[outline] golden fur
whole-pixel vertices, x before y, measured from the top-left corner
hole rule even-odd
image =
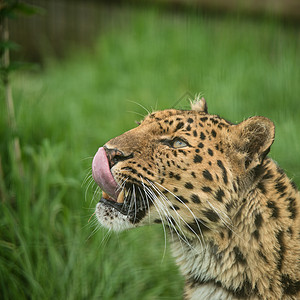
[[[274,161],[266,156],[273,142],[275,133],[274,124],[266,117],[253,117],[235,125],[216,115],[207,114],[207,105],[203,97],[192,104],[192,110],[166,110],[153,113],[147,116],[139,126],[109,141],[104,147],[111,164],[111,172],[121,192],[116,200],[107,195],[97,205],[96,214],[101,224],[116,231],[154,223],[161,223],[169,230],[173,253],[186,282],[184,294],[185,299],[300,299],[300,195],[295,185],[278,166]]]

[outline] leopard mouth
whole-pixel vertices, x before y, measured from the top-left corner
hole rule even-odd
[[[136,195],[134,201],[135,201],[134,205],[133,203],[127,200],[133,200],[131,195],[128,197],[124,197],[125,192],[123,190],[120,194],[117,200],[119,200],[123,197],[124,202],[119,202],[114,199],[111,198],[107,193],[103,191],[102,196],[99,202],[100,203],[104,205],[112,208],[116,210],[122,214],[129,217],[132,222],[135,223],[141,220],[141,219],[146,213],[149,207],[141,204],[140,198]]]
[[[99,202],[105,204],[103,205],[109,206],[115,209],[124,215],[128,215],[129,213],[129,212],[125,204],[124,203],[124,191],[120,192],[118,198],[116,199],[114,199],[108,195],[105,191],[102,191],[102,196]]]
[[[149,207],[149,203],[144,201],[145,194],[141,191],[144,189],[138,187],[135,183],[135,189],[139,189],[139,193],[133,191],[132,184],[128,183],[121,188],[119,184],[116,181],[111,171],[108,159],[104,148],[102,146],[98,151],[94,157],[92,165],[92,174],[95,181],[102,191],[102,196],[99,202],[106,206],[111,207],[119,212],[124,215],[129,216],[132,220],[137,221],[143,216],[145,215]]]
[[[123,208],[124,204],[124,191],[121,192],[119,186],[111,172],[108,159],[104,147],[99,148],[99,149],[94,157],[92,165],[92,175],[95,181],[102,190],[102,197],[99,201],[105,204],[112,207],[123,213],[125,213]]]

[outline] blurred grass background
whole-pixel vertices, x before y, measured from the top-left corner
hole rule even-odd
[[[250,116],[263,115],[272,119],[276,126],[276,139],[270,154],[282,166],[298,185],[300,184],[300,145],[299,141],[300,121],[299,97],[300,93],[300,31],[298,26],[286,25],[271,18],[245,19],[238,15],[218,17],[189,11],[173,13],[156,9],[127,7],[123,22],[118,22],[102,33],[92,47],[74,46],[69,48],[65,59],[56,59],[48,55],[44,57],[44,66],[40,71],[16,73],[12,79],[18,129],[21,143],[25,174],[23,179],[18,178],[15,163],[11,159],[3,91],[1,86],[0,105],[0,148],[4,173],[6,197],[0,200],[0,294],[2,299],[182,299],[183,281],[164,242],[164,235],[161,226],[146,227],[118,234],[108,232],[97,225],[95,218],[88,222],[98,199],[93,199],[93,190],[84,179],[90,173],[92,157],[99,147],[111,138],[135,126],[134,120],[139,120],[147,113],[139,104],[150,110],[163,109],[171,107],[188,108],[188,96],[201,92],[208,102],[209,112],[218,114],[234,122],[239,122]]]

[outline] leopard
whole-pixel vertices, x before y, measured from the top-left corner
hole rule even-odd
[[[96,152],[92,164],[92,177],[103,193],[95,209],[96,218],[102,226],[117,232],[151,224],[160,224],[166,229],[172,253],[185,282],[181,297],[187,300],[210,299],[214,300],[237,299],[300,299],[300,194],[294,181],[290,179],[278,164],[268,156],[275,137],[275,125],[269,118],[261,116],[253,116],[235,124],[217,115],[209,114],[206,100],[197,96],[189,109],[168,109],[151,112],[134,128],[110,140]]]

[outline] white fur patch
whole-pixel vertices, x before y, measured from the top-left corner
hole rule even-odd
[[[131,223],[128,216],[126,216],[122,214],[118,211],[112,207],[106,205],[100,202],[99,202],[96,207],[96,211],[95,211],[98,221],[105,227],[114,231],[122,231],[128,229],[130,229],[136,227],[136,226]]]
[[[197,290],[192,293],[191,296],[190,300],[200,300],[198,299],[205,300],[231,300],[235,299],[228,293],[221,288],[219,288],[212,284],[204,284],[197,288]]]

